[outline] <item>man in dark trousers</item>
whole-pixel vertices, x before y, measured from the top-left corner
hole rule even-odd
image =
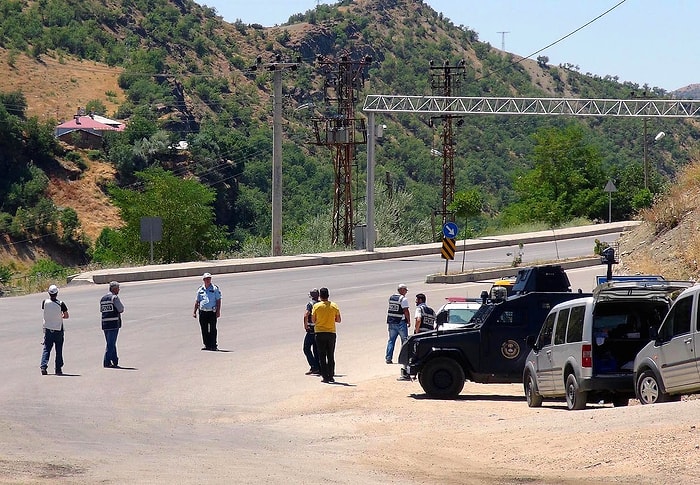
[[[310,367],[306,374],[307,375],[320,375],[320,370],[318,358],[318,352],[315,340],[314,328],[314,324],[312,320],[312,314],[313,306],[319,302],[319,290],[315,288],[309,292],[310,299],[307,303],[303,321],[305,332],[305,336],[303,344],[303,351]]]
[[[312,313],[312,319],[315,326],[315,337],[317,345],[319,362],[323,383],[334,383],[335,367],[334,355],[336,343],[336,323],[341,323],[341,316],[339,308],[337,304],[329,300],[329,292],[328,288],[321,288],[319,291],[320,301],[313,306]]]
[[[217,336],[217,321],[220,316],[222,301],[222,297],[221,292],[218,286],[212,284],[212,275],[209,273],[204,273],[202,277],[204,283],[198,288],[192,317],[196,318],[199,310],[199,319],[204,347],[201,350],[218,351]]]
[[[51,350],[55,345],[55,375],[62,375],[63,359],[63,352],[64,334],[63,319],[69,318],[68,309],[64,302],[58,300],[57,296],[59,291],[57,285],[50,285],[48,289],[49,298],[42,301],[44,340],[42,357],[40,366],[42,375],[47,375],[48,362],[50,357]]]
[[[106,348],[103,360],[103,366],[106,368],[118,368],[118,359],[116,343],[119,331],[122,325],[121,315],[124,311],[124,307],[118,295],[120,291],[120,284],[116,281],[109,282],[109,292],[101,298],[100,302],[101,322],[101,326],[105,336],[106,344]]]

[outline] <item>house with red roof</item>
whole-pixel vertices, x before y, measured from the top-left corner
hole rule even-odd
[[[79,110],[78,114],[74,115],[73,119],[65,122],[57,126],[55,132],[55,136],[62,141],[66,143],[77,147],[98,149],[102,147],[104,133],[111,131],[123,131],[125,128],[125,124],[115,120],[92,114],[87,115]]]

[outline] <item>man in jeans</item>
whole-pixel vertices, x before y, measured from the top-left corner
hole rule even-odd
[[[309,292],[310,301],[306,304],[306,310],[304,314],[303,324],[305,331],[305,337],[303,343],[303,351],[310,367],[306,374],[307,375],[320,375],[320,369],[317,346],[315,341],[314,328],[315,326],[312,319],[312,314],[313,306],[319,302],[319,290],[315,288]]]
[[[118,357],[116,343],[122,323],[121,315],[124,311],[124,307],[119,297],[120,285],[116,280],[109,283],[109,292],[101,298],[100,302],[101,322],[101,326],[105,336],[106,346],[103,362],[104,368],[118,368]]]
[[[387,319],[389,337],[387,343],[385,359],[387,364],[392,364],[396,338],[400,336],[402,344],[408,339],[408,326],[410,319],[409,304],[408,300],[405,296],[407,292],[407,287],[404,283],[398,285],[397,293],[392,295],[389,300]]]
[[[68,309],[64,302],[58,299],[58,286],[51,284],[48,289],[49,298],[42,301],[42,308],[44,316],[43,328],[44,330],[44,337],[42,357],[40,366],[42,375],[47,375],[47,369],[51,351],[54,346],[56,351],[55,358],[55,375],[62,375],[64,333],[63,320],[69,318]]]

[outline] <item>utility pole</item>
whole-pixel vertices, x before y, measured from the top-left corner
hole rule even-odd
[[[329,59],[319,55],[316,60],[316,65],[324,69],[326,77],[324,81],[324,96],[327,103],[336,102],[336,115],[313,119],[315,138],[314,144],[328,147],[335,151],[334,166],[335,179],[331,241],[334,245],[341,241],[346,245],[352,245],[353,241],[354,216],[352,190],[352,167],[355,157],[356,145],[367,144],[367,130],[364,118],[355,118],[355,104],[358,99],[357,93],[364,84],[366,71],[373,59],[368,55],[359,60],[351,60],[348,55],[343,55],[338,59]]]
[[[501,45],[501,50],[504,51],[505,51],[505,34],[510,33],[509,31],[500,31],[496,33],[502,34],[501,35],[502,40]]]
[[[279,53],[273,62],[263,63],[261,56],[257,57],[255,66],[250,67],[254,71],[262,67],[273,73],[273,148],[272,171],[272,217],[271,252],[272,256],[282,256],[282,127],[282,108],[283,104],[282,93],[282,72],[286,70],[296,71],[301,60],[297,57],[297,62],[283,62]]]
[[[443,119],[443,132],[442,136],[443,148],[442,152],[443,158],[442,170],[443,174],[442,208],[441,212],[443,225],[448,221],[448,207],[454,199],[455,184],[454,167],[454,156],[453,119],[458,118],[457,126],[464,124],[461,116],[443,115],[437,118]],[[453,96],[454,88],[459,87],[460,79],[466,76],[466,64],[463,59],[452,67],[447,60],[440,66],[436,66],[431,59],[430,64],[431,89],[432,87],[434,94],[447,97]]]

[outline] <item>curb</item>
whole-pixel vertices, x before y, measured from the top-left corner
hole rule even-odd
[[[437,283],[450,284],[474,282],[510,276],[515,276],[522,267],[534,266],[528,264],[521,267],[507,266],[509,267],[492,268],[465,273],[448,275],[436,274],[427,276],[425,282],[428,283]],[[597,257],[591,257],[573,260],[545,262],[538,263],[538,265],[555,264],[562,266],[565,270],[591,266],[602,264],[599,256]]]
[[[110,281],[128,282],[198,276],[205,272],[216,274],[233,273],[357,262],[371,261],[436,254],[440,254],[442,243],[427,244],[387,248],[377,248],[372,252],[356,250],[328,253],[241,259],[230,259],[218,261],[205,261],[96,270],[69,277],[66,282],[71,285],[80,284],[104,284]],[[542,242],[603,234],[618,231],[622,232],[630,230],[639,225],[640,221],[625,221],[569,228],[467,240],[456,241],[456,251],[464,251]],[[482,276],[493,274],[499,277],[512,268],[508,267],[500,269],[492,269],[461,275],[447,275],[445,281],[454,283],[476,280],[468,278],[488,278],[496,276]]]

